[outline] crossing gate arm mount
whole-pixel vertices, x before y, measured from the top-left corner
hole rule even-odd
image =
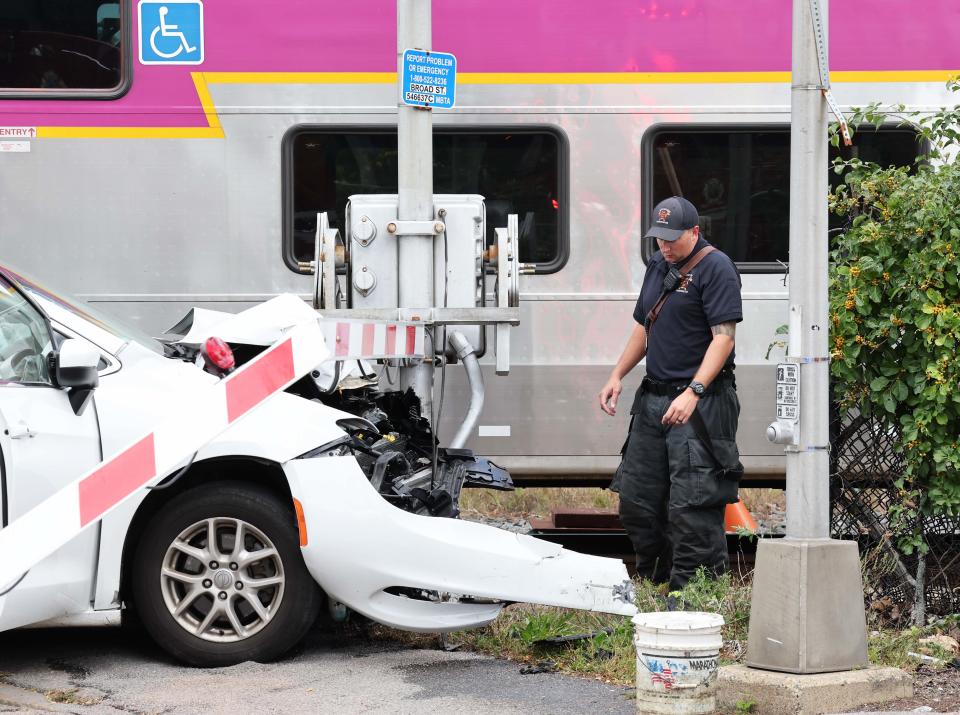
[[[810,7],[814,29],[814,34],[817,50],[817,56],[820,79],[820,89],[830,109],[838,121],[842,138],[845,146],[852,146],[852,140],[846,120],[837,102],[832,94],[830,82],[825,21],[820,0],[808,0]]]

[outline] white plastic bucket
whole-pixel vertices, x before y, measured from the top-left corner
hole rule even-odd
[[[718,614],[679,611],[669,612],[641,613],[633,617],[637,655],[637,710],[641,713],[659,713],[669,715],[696,715],[714,712],[719,652],[722,645],[721,628],[725,620]]]

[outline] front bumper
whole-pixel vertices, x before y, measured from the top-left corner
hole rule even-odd
[[[308,570],[331,598],[374,620],[390,626],[417,631],[450,631],[483,625],[496,618],[503,604],[475,602],[458,597],[551,605],[633,616],[637,611],[633,601],[633,588],[623,564],[618,560],[580,554],[535,538],[461,520],[413,515],[390,505],[374,490],[352,456],[294,460],[283,465],[294,497],[302,503],[309,543],[302,549]],[[417,600],[385,591],[400,588],[440,593],[439,601]],[[456,595],[453,600],[443,600],[450,594]]]

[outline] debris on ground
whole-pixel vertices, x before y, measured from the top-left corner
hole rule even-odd
[[[525,675],[530,674],[553,673],[557,671],[557,663],[551,660],[543,660],[536,663],[524,665],[520,668],[519,673]]]
[[[907,651],[907,656],[923,662],[939,666],[945,666],[947,661],[924,654],[911,651]]]
[[[948,635],[939,634],[919,639],[920,646],[935,646],[954,655],[960,654],[960,643],[954,638]]]
[[[914,675],[914,694],[912,698],[902,699],[879,705],[870,706],[873,710],[887,712],[907,711],[945,713],[953,713],[960,712],[960,671],[953,668],[942,669],[920,664]]]
[[[462,644],[450,641],[447,633],[439,633],[440,648],[446,652],[455,652],[461,649]]]
[[[614,628],[604,628],[599,630],[585,633],[581,633],[569,635],[561,635],[548,637],[534,641],[534,645],[551,645],[564,644],[579,641],[592,639],[602,635],[609,635],[614,632]]]

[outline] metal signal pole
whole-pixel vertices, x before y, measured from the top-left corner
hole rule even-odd
[[[812,16],[810,0],[794,0],[793,21],[793,67],[791,97],[790,199],[789,268],[789,361],[799,364],[800,384],[800,444],[786,446],[787,500],[787,537],[797,539],[829,539],[829,325],[828,276],[828,107],[821,89],[816,33],[821,32],[825,43],[827,35],[826,0],[822,0],[820,23]]]
[[[432,222],[434,218],[433,193],[432,109],[404,105],[399,95],[399,86],[403,73],[404,49],[418,49],[428,51],[432,49],[432,13],[431,0],[397,0],[398,139],[398,221]],[[421,235],[398,235],[398,264],[399,308],[428,309],[434,307],[434,270],[433,233]],[[433,365],[424,361],[417,365],[401,369],[401,388],[412,387],[422,401],[422,414],[429,419],[432,412]],[[427,337],[426,354],[432,358],[435,349]]]
[[[767,432],[772,440],[786,445],[787,479],[787,539],[761,541],[758,549],[753,591],[747,665],[798,674],[848,670],[867,665],[867,651],[863,591],[857,542],[830,539],[830,502],[828,254],[828,148],[827,124],[829,95],[827,0],[793,0],[793,50],[792,54],[789,273],[789,349],[784,365],[778,366],[778,383],[785,374],[784,389],[793,384],[800,395],[793,397],[799,413],[785,411]],[[792,407],[778,396],[778,410]]]

